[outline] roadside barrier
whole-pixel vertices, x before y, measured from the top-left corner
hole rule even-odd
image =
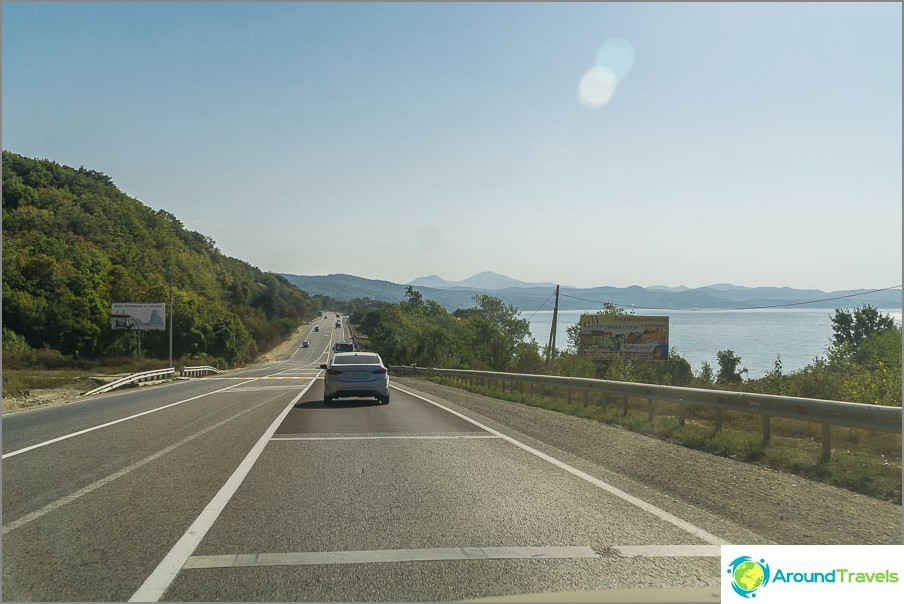
[[[159,380],[174,376],[175,372],[174,367],[165,369],[143,372],[127,376],[114,381],[84,393],[80,396],[87,396],[101,393],[131,384],[149,381]]]
[[[682,427],[689,407],[694,406],[717,409],[716,429],[721,431],[722,411],[727,410],[756,414],[762,416],[763,444],[768,444],[771,438],[770,417],[788,418],[822,425],[822,460],[828,460],[831,454],[831,425],[897,433],[902,433],[902,408],[896,407],[774,395],[656,385],[583,378],[465,370],[425,368],[393,365],[390,370],[392,375],[418,377],[445,377],[459,380],[468,385],[481,387],[495,385],[503,390],[530,387],[553,387],[571,403],[573,391],[597,393],[620,399],[624,416],[628,414],[629,398],[641,398],[647,401],[648,422],[653,422],[656,401],[665,401],[679,404],[678,424]],[[585,395],[584,404],[589,404]]]

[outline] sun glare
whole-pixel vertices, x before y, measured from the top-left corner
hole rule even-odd
[[[600,107],[609,101],[613,95],[615,91],[617,83],[616,77],[610,69],[597,66],[588,70],[582,78],[579,87],[579,94],[580,100],[586,107],[593,108]]]
[[[631,71],[633,67],[635,58],[635,50],[632,44],[626,40],[619,38],[614,38],[607,41],[600,49],[596,57],[596,66],[609,69],[618,81],[624,79]]]

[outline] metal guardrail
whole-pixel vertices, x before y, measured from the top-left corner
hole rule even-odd
[[[648,399],[648,420],[653,421],[654,401],[666,401],[679,404],[679,425],[684,425],[684,417],[689,406],[700,406],[719,410],[716,429],[721,429],[721,410],[729,410],[757,414],[763,417],[763,442],[767,445],[771,437],[770,417],[783,417],[822,425],[822,459],[828,459],[831,451],[830,425],[902,433],[902,408],[798,397],[656,385],[583,378],[465,370],[438,369],[402,366],[391,366],[390,374],[428,377],[441,376],[459,378],[480,385],[492,382],[503,385],[510,384],[513,391],[516,384],[555,387],[565,391],[570,403],[572,390],[622,397],[623,414],[628,415],[628,397]]]
[[[175,372],[174,368],[164,369],[144,372],[130,375],[119,379],[84,393],[80,396],[87,396],[101,393],[130,384],[163,379],[167,377],[174,376]]]
[[[212,373],[219,374],[222,372],[213,366],[198,366],[196,367],[181,367],[180,376],[185,377],[193,377],[207,375]]]

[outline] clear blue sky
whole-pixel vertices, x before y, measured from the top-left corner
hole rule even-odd
[[[346,273],[403,283],[431,273],[456,281],[488,269],[523,280],[579,286],[680,285],[695,287],[721,282],[834,290],[898,285],[902,274],[902,21],[901,3],[591,4],[48,3],[2,3],[2,148],[104,172],[129,196],[178,216],[187,227],[212,237],[223,252],[269,271],[308,275]]]

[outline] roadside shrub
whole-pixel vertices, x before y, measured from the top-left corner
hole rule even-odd
[[[31,350],[31,348],[24,337],[10,329],[4,328],[2,330],[2,350],[5,352],[26,352]]]

